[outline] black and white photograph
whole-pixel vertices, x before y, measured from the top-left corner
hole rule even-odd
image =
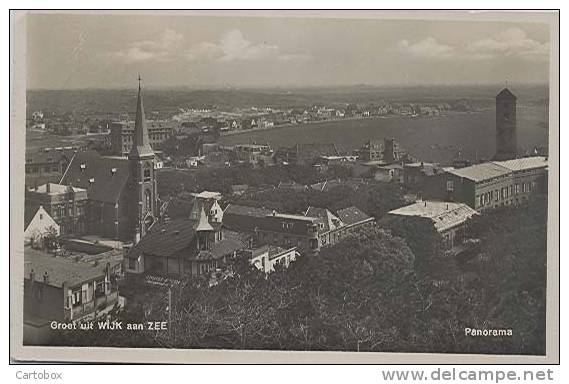
[[[22,86],[14,95],[10,134],[20,138],[11,143],[11,246],[10,255],[11,333],[20,351],[32,351],[37,360],[58,361],[49,351],[78,351],[72,359],[90,362],[91,350],[130,352],[128,359],[114,352],[98,358],[107,362],[137,361],[137,351],[230,351],[266,353],[295,352],[301,362],[311,362],[311,353],[340,353],[356,358],[386,352],[392,360],[435,353],[450,363],[463,356],[504,358],[508,362],[559,359],[559,224],[558,13],[554,11],[502,11],[470,13],[466,11],[59,11],[15,11],[13,23],[22,34],[13,40],[14,68]]]

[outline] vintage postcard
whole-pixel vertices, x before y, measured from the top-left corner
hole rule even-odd
[[[559,352],[559,12],[549,11],[63,11],[15,11],[11,13],[11,218],[10,237],[11,357],[16,361],[190,363],[214,362],[241,363],[557,363]]]

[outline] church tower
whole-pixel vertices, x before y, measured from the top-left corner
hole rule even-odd
[[[150,145],[148,130],[146,124],[141,89],[141,80],[139,75],[139,84],[136,115],[132,149],[128,156],[130,170],[131,184],[131,202],[130,217],[132,225],[134,241],[138,242],[141,237],[145,235],[150,226],[155,222],[158,209],[156,195],[156,181],[154,165],[155,161],[155,155]]]
[[[502,160],[513,159],[517,157],[517,146],[516,123],[516,96],[505,87],[496,97],[496,154],[494,158],[496,160]]]

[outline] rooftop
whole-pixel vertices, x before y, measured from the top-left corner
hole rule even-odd
[[[30,191],[45,194],[54,195],[63,194],[69,192],[70,187],[73,192],[84,192],[87,190],[82,188],[59,184],[47,183],[48,184],[41,185],[36,188],[31,189]],[[49,192],[47,192],[48,186],[49,184]]]
[[[540,168],[544,168],[548,166],[548,162],[547,157],[539,156],[532,157],[527,157],[509,160],[503,161],[495,161],[494,163],[506,168],[512,171],[518,171],[534,169]]]
[[[336,212],[338,216],[345,224],[349,225],[365,221],[372,218],[366,214],[362,211],[357,208],[352,206],[344,209],[339,210]]]
[[[460,203],[433,201],[418,201],[416,203],[390,211],[389,215],[420,217],[430,219],[434,224],[436,231],[443,231],[452,227],[465,221],[477,213],[476,211],[465,204]]]
[[[491,179],[509,174],[511,171],[507,168],[497,163],[488,162],[474,165],[468,167],[451,170],[450,169],[449,173],[461,177],[477,182]]]
[[[204,191],[203,191],[199,193],[192,193],[191,195],[197,198],[204,199],[214,199],[218,200],[221,199],[222,195],[220,192]]]
[[[104,277],[106,265],[105,263],[94,264],[60,257],[55,257],[48,253],[30,248],[25,246],[24,253],[24,262],[25,278],[29,280],[32,269],[35,274],[35,281],[43,282],[43,277],[46,272],[49,278],[49,285],[57,287],[61,287],[65,281],[71,287],[96,279]]]

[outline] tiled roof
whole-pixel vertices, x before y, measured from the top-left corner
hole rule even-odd
[[[347,225],[350,225],[362,222],[370,219],[370,216],[369,216],[354,206],[339,210],[336,212],[338,217]]]
[[[44,273],[47,272],[49,279],[49,285],[57,287],[61,287],[65,281],[72,287],[92,280],[101,278],[105,276],[106,263],[101,263],[97,265],[93,263],[88,263],[60,257],[55,257],[49,254],[26,247],[24,251],[24,260],[25,278],[29,279],[32,268],[35,274],[35,281],[43,282]]]
[[[182,251],[190,247],[195,236],[195,222],[185,218],[163,223],[158,223],[153,226],[140,241],[128,253],[126,257],[131,258],[136,258],[143,253],[155,256],[166,257],[176,257]]]
[[[272,210],[264,208],[253,207],[234,204],[229,204],[224,211],[224,214],[244,215],[248,216],[257,217],[263,217],[267,215],[272,214]]]
[[[130,176],[130,172],[128,160],[123,158],[109,157],[103,157],[94,151],[88,151],[84,152],[78,152],[69,166],[62,179],[61,184],[77,186],[87,190],[89,199],[97,201],[114,203],[118,202],[122,191],[127,183]],[[89,182],[93,179],[93,183]]]
[[[548,161],[546,157],[538,156],[528,157],[509,160],[503,161],[494,161],[493,163],[497,164],[510,170],[514,172],[539,168],[544,168],[548,166]]]
[[[259,219],[271,214],[272,214],[272,210],[262,208],[252,207],[234,204],[229,204],[224,211],[223,223],[225,227],[239,231],[253,231],[259,224]]]
[[[474,165],[468,167],[451,170],[450,169],[449,173],[461,177],[477,182],[487,180],[506,175],[511,172],[509,169],[497,163],[488,162]]]
[[[311,217],[315,217],[320,219],[324,226],[323,231],[326,232],[333,230],[342,225],[342,221],[337,217],[333,215],[331,211],[325,208],[309,207],[305,214],[306,216]]]
[[[459,203],[432,201],[419,201],[415,203],[389,212],[390,215],[407,216],[426,218],[432,221],[437,231],[443,231],[461,223],[462,223],[478,213],[476,211],[465,204]]]

